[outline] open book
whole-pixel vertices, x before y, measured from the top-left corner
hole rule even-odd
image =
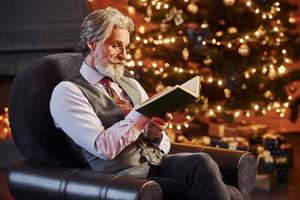
[[[196,100],[200,95],[200,78],[201,77],[197,76],[180,85],[176,85],[172,87],[167,87],[163,90],[154,95],[149,99],[140,105],[135,107],[136,111],[148,117],[158,116],[159,117],[164,117],[167,112],[174,112],[181,108],[186,106]]]

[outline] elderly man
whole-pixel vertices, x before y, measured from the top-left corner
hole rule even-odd
[[[105,9],[97,10],[88,15],[84,21],[81,28],[79,46],[84,58],[80,71],[57,85],[53,91],[50,103],[50,110],[56,126],[64,132],[69,143],[74,152],[86,167],[96,171],[114,173],[127,176],[152,179],[159,183],[163,191],[165,199],[231,199],[233,196],[228,188],[223,182],[217,165],[206,153],[187,153],[168,155],[170,148],[170,142],[164,131],[172,117],[169,113],[164,119],[157,117],[148,118],[137,112],[134,107],[149,98],[139,83],[135,80],[124,70],[124,66],[130,41],[130,35],[134,28],[132,20],[114,8]]]

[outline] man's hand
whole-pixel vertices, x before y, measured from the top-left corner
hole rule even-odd
[[[167,113],[165,117],[165,118],[156,117],[152,117],[149,123],[146,125],[145,130],[145,134],[146,134],[148,139],[155,142],[160,140],[162,136],[162,131],[166,129],[167,128],[169,123],[173,118],[173,116],[169,113]]]

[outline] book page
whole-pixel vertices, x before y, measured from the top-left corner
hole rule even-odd
[[[171,86],[167,86],[166,88],[159,92],[155,94],[150,98],[142,103],[141,105],[137,106],[137,108],[139,108],[153,101],[154,101],[164,95],[177,88],[179,86],[177,85],[172,87]]]
[[[199,97],[200,93],[200,76],[197,76],[193,78],[182,84],[181,87],[187,90],[192,92],[196,97]]]

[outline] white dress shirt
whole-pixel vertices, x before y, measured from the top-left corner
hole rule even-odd
[[[63,81],[54,88],[50,102],[50,111],[57,128],[61,128],[74,142],[94,155],[104,159],[112,159],[118,155],[124,148],[136,140],[145,126],[149,121],[149,119],[136,111],[133,108],[124,119],[116,123],[109,128],[105,129],[99,118],[97,116],[88,100],[77,86],[73,83],[69,81]],[[109,97],[109,96],[104,87],[99,82],[104,76],[94,69],[90,67],[83,61],[80,71],[81,74],[89,83]],[[163,137],[158,147],[165,153],[168,153],[170,149],[170,143],[169,139],[163,131]],[[142,98],[142,102],[149,98],[145,91],[137,81],[133,79],[131,79],[138,89]],[[120,98],[124,99],[122,91],[118,84],[112,82],[111,86]]]

